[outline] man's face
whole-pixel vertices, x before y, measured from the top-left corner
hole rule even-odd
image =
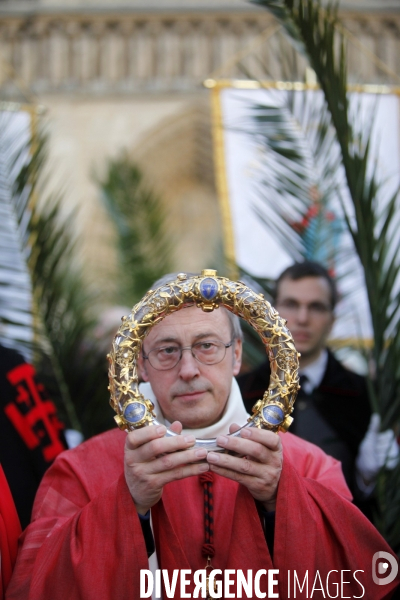
[[[301,362],[303,366],[317,358],[324,347],[334,321],[334,317],[331,305],[331,296],[328,282],[322,277],[306,277],[296,280],[286,278],[281,281],[279,285],[276,302],[276,307],[280,315],[287,320],[287,325],[294,339],[296,349],[302,354]]]
[[[230,393],[233,376],[238,374],[241,362],[241,340],[235,340],[232,346],[226,349],[225,358],[217,364],[211,365],[202,364],[195,359],[190,350],[184,350],[181,359],[174,368],[164,371],[156,370],[147,359],[139,358],[139,365],[143,379],[149,381],[166,419],[171,422],[179,420],[185,428],[202,428],[217,422],[223,412]],[[197,307],[189,307],[173,313],[151,329],[143,344],[143,349],[146,356],[154,349],[173,344],[182,347],[188,347],[198,342],[215,341],[227,344],[231,342],[232,336],[229,318],[225,310],[219,309],[207,314]]]

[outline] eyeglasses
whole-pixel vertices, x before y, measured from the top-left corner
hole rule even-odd
[[[298,313],[302,308],[306,309],[308,313],[312,316],[320,317],[332,312],[332,308],[321,302],[316,301],[308,304],[303,304],[295,300],[289,299],[275,303],[279,311],[282,307],[286,313]]]
[[[169,370],[175,367],[181,359],[184,350],[190,350],[194,358],[200,363],[208,365],[212,365],[220,363],[224,358],[226,354],[226,349],[233,345],[234,338],[228,344],[218,341],[201,341],[187,347],[183,347],[173,344],[153,349],[146,355],[142,349],[143,358],[149,360],[150,365],[155,369],[160,371]]]

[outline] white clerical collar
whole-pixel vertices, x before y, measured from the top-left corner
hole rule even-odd
[[[299,374],[300,376],[304,375],[307,379],[303,384],[304,391],[309,394],[316,388],[320,385],[322,381],[325,374],[326,369],[328,360],[328,353],[325,348],[321,353],[319,357],[313,362],[305,367],[299,370]]]
[[[220,420],[216,423],[202,429],[183,429],[181,434],[190,433],[199,438],[213,438],[219,435],[227,435],[229,432],[229,427],[233,422],[241,426],[245,424],[249,416],[245,409],[239,388],[235,378],[233,378],[230,395],[223,414]],[[145,398],[151,400],[154,405],[154,410],[157,420],[161,423],[169,427],[170,423],[165,418],[149,382],[139,384],[139,391],[143,394]]]

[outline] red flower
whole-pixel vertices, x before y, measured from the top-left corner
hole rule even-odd
[[[318,215],[320,208],[319,204],[314,203],[316,204],[311,205],[308,210],[307,212],[307,216],[310,218],[312,218]]]

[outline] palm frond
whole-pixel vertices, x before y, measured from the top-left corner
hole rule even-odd
[[[167,235],[165,222],[166,218],[165,210],[160,198],[145,185],[142,173],[137,165],[132,162],[126,154],[121,157],[109,163],[107,175],[103,180],[99,182],[105,204],[115,224],[118,234],[118,244],[120,268],[118,279],[120,285],[119,301],[129,305],[141,298],[156,280],[171,269],[171,254],[172,242]]]
[[[15,197],[13,187],[18,171],[29,153],[30,136],[29,131],[29,115],[20,114],[9,112],[0,112],[0,119],[0,301],[0,341],[7,346],[17,348],[29,357],[32,352],[33,331],[32,308],[31,298],[32,290],[30,277],[24,253],[25,242],[28,236],[27,225],[27,219],[21,219],[21,215],[25,213],[27,200],[26,194],[19,194]]]
[[[337,29],[337,8],[329,5],[323,9],[320,2],[311,0],[256,0],[256,4],[263,6],[277,16],[293,43],[308,59],[318,78],[340,149],[342,163],[351,200],[351,204],[341,199],[346,222],[362,266],[368,298],[374,335],[372,357],[375,367],[375,375],[369,386],[372,406],[380,410],[383,429],[400,423],[400,313],[397,309],[400,272],[397,236],[392,235],[398,229],[399,209],[399,192],[398,188],[389,198],[385,192],[385,183],[379,177],[375,160],[371,155],[371,137],[372,119],[366,121],[350,110],[347,89],[347,73],[344,41]],[[400,519],[399,485],[400,469],[399,465],[394,471],[382,471],[378,484],[379,513],[376,522],[388,541],[396,551],[400,551],[400,532],[398,526]]]
[[[342,236],[346,228],[341,220],[341,207],[337,197],[337,189],[343,185],[344,177],[340,151],[327,109],[324,105],[322,95],[314,92],[280,92],[277,97],[269,90],[265,102],[250,105],[248,111],[252,117],[244,126],[257,145],[261,176],[254,177],[253,195],[256,199],[252,205],[260,219],[284,247],[294,260],[317,260],[342,278],[349,271],[354,272],[354,264],[348,260],[350,239]],[[341,269],[338,274],[335,267],[341,264]],[[343,269],[345,255],[347,267]]]
[[[76,261],[77,251],[72,217],[67,221],[61,218],[61,199],[51,198],[40,202],[40,210],[36,201],[39,194],[38,182],[46,157],[46,140],[42,135],[31,139],[29,117],[23,129],[16,127],[9,115],[0,114],[0,157],[0,211],[4,218],[0,220],[0,313],[2,324],[2,342],[20,349],[24,348],[30,359],[34,360],[41,377],[57,404],[62,418],[66,424],[84,432],[86,436],[96,433],[112,425],[111,411],[108,407],[106,360],[86,348],[85,344],[94,323],[95,299],[86,286]],[[102,398],[101,404],[96,400],[100,394]]]

